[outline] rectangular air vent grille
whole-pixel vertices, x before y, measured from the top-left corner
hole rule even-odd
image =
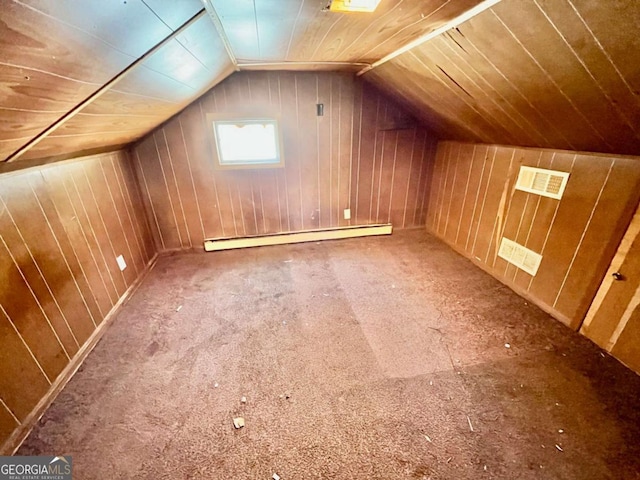
[[[507,238],[503,238],[499,250],[498,255],[507,261],[533,276],[535,276],[541,263],[542,257],[541,255]]]
[[[557,199],[562,197],[569,176],[568,172],[557,171],[549,170],[526,166],[521,166],[516,186],[516,189],[532,193]]]

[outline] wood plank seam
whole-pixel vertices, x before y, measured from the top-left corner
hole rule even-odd
[[[556,201],[556,204],[551,222],[549,226],[546,234],[545,239],[539,253],[544,257],[544,252],[546,248],[549,238],[555,222],[560,205],[560,201]],[[574,155],[571,166],[569,170],[570,174],[572,172],[578,155]],[[527,291],[530,291],[532,285],[536,277],[531,276],[528,287],[527,286]]]
[[[76,261],[80,269],[82,275],[88,287],[92,297],[96,305],[101,318],[102,318],[103,314],[102,310],[98,301],[97,297],[85,271],[84,267],[77,254],[76,247],[72,242],[66,229],[63,224],[63,231],[72,250]],[[52,195],[51,201],[57,216],[61,219],[62,217],[56,203]],[[93,316],[91,316],[93,322],[95,327],[97,325]]]
[[[110,303],[113,304],[113,301],[111,297],[111,292],[108,287],[104,279],[103,274],[99,266],[89,242],[86,233],[79,216],[76,206],[72,200],[67,186],[64,179],[62,183],[68,200],[71,206],[74,216],[86,245],[87,249],[90,254],[103,286]],[[100,310],[101,315],[103,315],[101,308]]]
[[[469,39],[467,37],[467,43],[497,72],[510,86],[537,116],[539,121],[545,124],[566,141],[566,147],[572,150],[576,150],[575,145],[571,143],[567,137],[549,121],[545,115],[531,102],[531,99],[526,96],[477,46]]]
[[[115,249],[110,234],[103,216],[101,211],[99,207],[99,203],[88,175],[86,169],[84,165],[82,165],[82,169],[91,193],[92,198],[94,203],[95,211],[97,212],[101,222],[112,253],[112,257],[114,261],[118,254]],[[121,278],[125,286],[127,284],[126,279],[123,272],[118,268]],[[106,261],[106,256],[105,258],[105,265],[109,265]],[[104,251],[103,254],[104,257]]]
[[[31,190],[49,230],[55,242],[61,257],[63,260],[69,274],[73,281],[77,291],[86,309],[90,319],[95,327],[96,323],[92,313],[88,306],[66,257],[48,217],[30,181],[28,181]],[[33,256],[26,242],[25,241],[25,246],[31,256],[36,267],[46,287],[70,332],[77,346],[80,346],[76,336],[68,321],[67,317],[60,305],[46,278],[39,265]]]
[[[571,45],[567,39],[556,25],[540,5],[537,0],[533,0],[534,3],[544,16],[569,49],[573,55],[575,57],[603,95],[607,100],[611,108],[616,111],[619,116],[633,132],[636,138],[640,138],[639,131],[633,121],[629,119],[619,106],[605,90],[586,64],[582,58]]]
[[[475,249],[478,237],[479,230],[482,223],[486,201],[487,196],[489,188],[497,154],[497,147],[493,147],[493,156],[491,161],[491,165],[488,174],[486,184],[484,188],[484,192],[477,225],[473,243],[471,251],[471,255],[472,255],[477,259],[479,258],[475,254]]]
[[[405,198],[403,212],[402,228],[406,228],[406,216],[408,205],[410,187],[411,173],[413,172],[415,145],[417,133],[417,128],[414,128],[412,141],[411,148],[409,168],[409,173],[407,176],[407,180],[405,190]]]
[[[613,147],[596,127],[591,122],[577,106],[573,101],[553,78],[550,74],[538,61],[535,57],[524,45],[517,37],[515,34],[497,14],[493,10],[492,13],[504,27],[507,31],[523,50],[556,88],[571,106],[573,110],[577,113],[600,139],[604,143],[610,148],[614,149]]]
[[[193,245],[191,238],[191,235],[185,213],[182,198],[178,184],[173,164],[173,160],[167,139],[166,134],[164,126],[161,130],[162,132],[165,145],[167,152],[167,156],[169,161],[169,165],[178,198],[178,202],[183,219],[186,233],[187,233],[187,238],[189,242],[189,246],[192,247]]]
[[[145,187],[146,192],[152,212],[155,223],[161,243],[163,250],[166,248],[161,229],[160,228],[155,210],[148,187],[148,185],[140,159],[137,149],[135,151],[138,166],[142,176]]]
[[[116,206],[116,203],[112,193],[111,188],[107,179],[102,162],[99,162],[100,166],[110,199],[121,229],[122,236],[125,240],[125,244],[129,253],[129,257],[137,276],[138,268],[135,261],[135,257],[131,249],[120,214]]]
[[[119,166],[116,161],[118,157],[111,156],[110,158],[112,167],[114,171],[116,178],[121,197],[122,197],[125,208],[127,214],[127,218],[129,222],[133,235],[136,245],[140,260],[144,263],[145,254],[140,243],[140,239],[137,231],[133,221],[130,209],[130,200],[128,196],[123,188],[122,183],[123,179],[120,178],[121,171],[119,170]]]
[[[124,78],[130,72],[152,55],[172,40],[201,17],[204,12],[203,9],[186,22],[179,28],[145,53],[97,90],[78,104],[55,122],[45,129],[19,149],[4,160],[7,161],[13,161],[21,156],[38,143],[83,109],[105,93],[114,85]]]
[[[577,257],[585,237],[589,229],[591,222],[596,211],[603,193],[611,175],[611,173],[615,165],[616,161],[614,158],[611,163],[604,181],[600,189],[582,233],[577,246],[575,250],[560,287],[558,291],[552,306],[554,309],[561,295],[576,258]],[[578,329],[581,328],[579,324]]]
[[[180,118],[178,115],[178,122],[180,130],[182,143],[182,147],[184,148],[186,160],[190,178],[199,219],[202,231],[203,237],[204,239],[206,235],[202,218],[200,203],[195,185],[190,157],[184,134],[183,126]],[[219,204],[217,188],[214,182],[214,190],[218,212],[220,216],[219,208]],[[220,223],[222,227],[222,222],[220,218]]]
[[[57,331],[53,326],[49,317],[44,309],[40,300],[34,291],[27,279],[19,264],[2,235],[0,235],[0,239],[8,253],[15,267],[19,273],[40,310],[44,319],[49,326],[53,333],[67,359],[70,359],[68,351],[61,340]],[[5,201],[0,197],[5,208],[25,247],[32,261],[38,270],[39,274],[43,281],[42,273],[36,263],[31,252],[6,205]],[[64,315],[63,319],[67,328],[71,334],[77,346],[78,343]]]

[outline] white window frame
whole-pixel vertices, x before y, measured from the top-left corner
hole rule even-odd
[[[284,167],[282,132],[279,119],[274,117],[232,117],[209,114],[207,117],[207,124],[209,131],[212,135],[214,149],[214,165],[216,169],[225,170],[248,169],[279,168]],[[225,161],[222,156],[222,154],[218,140],[219,135],[217,126],[226,124],[243,124],[247,125],[256,124],[271,124],[275,126],[276,159],[253,159]]]

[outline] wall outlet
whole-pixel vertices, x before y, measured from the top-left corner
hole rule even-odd
[[[350,209],[344,209],[344,219],[346,220],[350,220],[351,218],[351,214]]]
[[[121,271],[125,270],[127,266],[125,261],[122,255],[119,255],[116,259],[118,265]]]

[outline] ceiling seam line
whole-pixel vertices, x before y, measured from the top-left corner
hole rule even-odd
[[[146,60],[170,42],[183,31],[190,27],[194,23],[205,14],[205,9],[202,9],[173,32],[117,74],[100,88],[92,93],[68,112],[46,128],[36,136],[6,158],[5,157],[4,162],[11,162],[25,153],[70,119],[72,118],[88,105],[104,94],[123,79],[126,75],[140,65]]]
[[[233,65],[235,70],[238,71],[238,63],[230,42],[220,18],[211,0],[201,0],[214,26]]]

